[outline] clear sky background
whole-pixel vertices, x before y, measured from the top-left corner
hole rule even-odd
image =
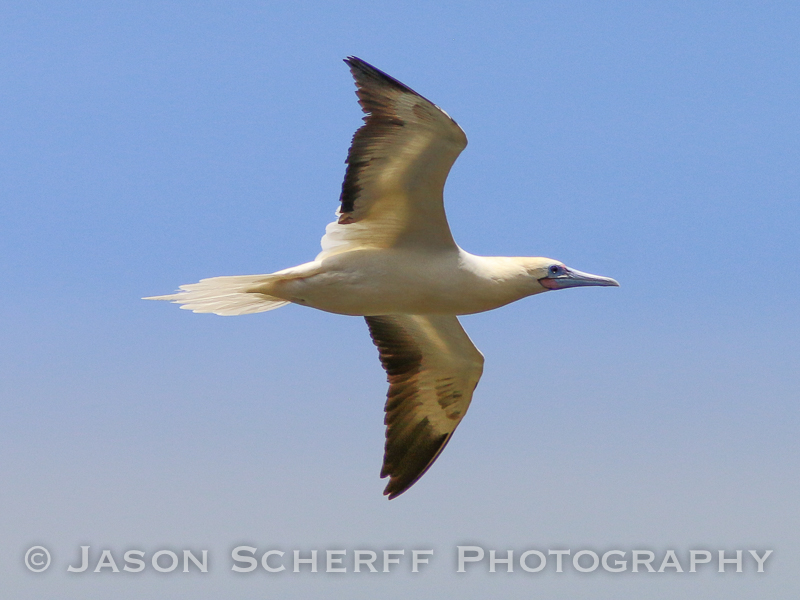
[[[3,2],[0,12],[0,585],[6,598],[443,598],[796,598],[800,587],[800,413],[800,6],[795,2],[390,2]],[[442,457],[412,490],[390,503],[380,494],[385,378],[363,321],[292,306],[265,314],[226,319],[139,300],[209,276],[269,272],[310,260],[337,205],[348,145],[361,117],[344,57],[352,53],[378,66],[449,111],[471,140],[448,179],[445,203],[458,244],[476,254],[543,255],[620,281],[621,287],[553,292],[462,321],[487,362],[470,411]],[[467,543],[498,549],[675,550],[683,562],[690,549],[774,549],[765,573],[718,574],[713,566],[699,573],[488,573],[485,565],[457,576],[454,546]],[[230,573],[230,549],[239,544],[287,550],[434,548],[436,557],[424,573],[238,575]],[[209,549],[210,574],[66,574],[81,545],[110,550]],[[39,576],[26,571],[21,557],[35,543],[49,547],[54,565]]]

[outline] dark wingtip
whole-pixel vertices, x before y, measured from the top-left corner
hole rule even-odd
[[[393,77],[363,60],[355,56],[351,55],[343,60],[349,67],[355,79],[358,83],[359,75],[373,78],[391,86],[396,87],[405,92],[409,92],[420,97],[418,93]]]
[[[390,469],[386,469],[386,463],[380,477],[389,477],[390,479],[383,493],[391,500],[404,493],[420,480],[425,473],[429,470],[447,445],[452,436],[452,432],[448,434],[444,434],[428,442],[426,451],[419,452],[419,446],[412,448],[403,457],[405,463],[398,468],[394,464]]]
[[[355,56],[351,55],[342,60],[352,69],[358,69],[366,71],[379,71],[375,67],[363,60]]]
[[[396,482],[390,482],[383,491],[383,495],[387,496],[387,500],[391,500],[401,495],[407,491],[414,484],[410,484],[403,487],[398,486]]]

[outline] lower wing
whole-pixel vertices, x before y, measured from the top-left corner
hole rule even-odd
[[[467,335],[455,316],[390,315],[365,317],[373,340],[379,351],[381,363],[386,371],[389,385],[385,410],[386,436],[385,453],[381,476],[390,478],[384,493],[391,499],[406,491],[427,471],[442,451],[468,409],[475,388],[482,374],[484,359]]]

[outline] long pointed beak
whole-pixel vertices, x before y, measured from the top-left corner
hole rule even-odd
[[[538,281],[545,287],[552,290],[576,287],[593,286],[619,286],[618,282],[611,278],[586,273],[565,267],[563,271],[559,276],[542,278]]]

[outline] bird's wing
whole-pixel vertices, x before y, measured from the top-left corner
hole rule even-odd
[[[386,439],[384,459],[381,476],[390,478],[384,492],[391,499],[406,491],[423,475],[440,454],[468,409],[472,396],[483,370],[483,356],[471,341],[455,316],[390,315],[365,317],[373,340],[379,351],[381,363],[386,371],[389,385],[385,409]]]
[[[366,114],[363,126],[356,131],[348,155],[337,220],[329,225],[322,240],[322,253],[316,258],[321,259],[340,252],[363,248],[386,248],[408,244],[416,247],[453,248],[455,244],[448,226],[443,205],[443,188],[450,169],[467,142],[464,132],[444,111],[400,82],[356,57],[349,57],[345,61],[349,66],[356,83],[359,102]]]

